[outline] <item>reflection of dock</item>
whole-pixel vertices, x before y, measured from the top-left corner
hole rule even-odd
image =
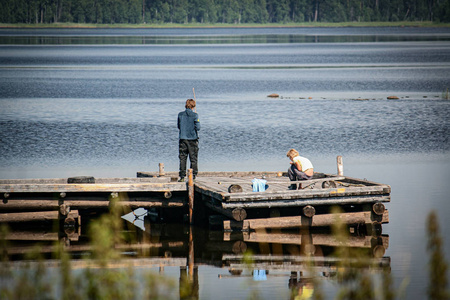
[[[194,295],[203,283],[199,280],[199,266],[210,266],[217,267],[217,276],[225,280],[229,277],[247,277],[261,281],[261,277],[254,277],[260,272],[264,278],[279,277],[286,279],[288,289],[292,287],[292,282],[302,283],[306,279],[305,274],[319,274],[323,280],[334,279],[341,270],[340,265],[345,258],[346,268],[354,268],[361,271],[380,272],[390,269],[390,258],[383,256],[389,245],[389,237],[385,235],[369,235],[362,233],[349,233],[345,239],[338,238],[329,232],[321,230],[273,231],[239,232],[208,231],[190,226],[154,224],[146,223],[144,232],[138,229],[126,231],[133,236],[131,242],[114,245],[115,250],[122,254],[122,258],[108,263],[106,267],[112,269],[155,269],[162,273],[167,266],[179,268],[181,294],[181,283],[191,285]],[[57,240],[64,245],[64,249],[74,257],[71,261],[71,269],[98,268],[97,262],[78,258],[89,256],[94,251],[81,231],[50,232],[37,230],[33,231],[13,227],[6,238],[10,246],[3,250],[13,260],[9,265],[15,268],[34,266],[32,262],[26,260],[26,254],[35,249],[37,244],[41,245],[40,249],[49,259],[39,263],[51,268],[61,268],[61,261],[53,259],[52,254],[58,251]],[[347,248],[360,253],[359,258],[335,256],[338,248]],[[224,274],[224,269],[228,271],[229,275]],[[303,275],[296,278],[298,272]],[[124,226],[130,224],[124,221]]]
[[[369,248],[375,248],[381,251],[381,246],[384,254],[389,245],[389,237],[387,236],[348,235],[345,240],[338,239],[334,234],[318,233],[307,234],[289,233],[283,233],[252,232],[243,235],[243,242],[264,243],[270,243],[292,245],[298,245],[305,244],[317,246],[338,247]]]

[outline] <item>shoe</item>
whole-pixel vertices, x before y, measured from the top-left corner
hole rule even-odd
[[[291,190],[297,190],[297,185],[295,184],[291,184],[288,189]]]
[[[183,177],[182,177],[177,181],[180,182],[185,182],[185,178]]]

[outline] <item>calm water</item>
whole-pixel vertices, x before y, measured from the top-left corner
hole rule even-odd
[[[438,210],[447,259],[450,260],[450,233],[444,221],[450,212],[448,179],[450,175],[450,101],[442,98],[443,91],[450,87],[450,30],[419,28],[373,28],[266,29],[50,30],[0,30],[0,178],[33,178],[90,175],[98,177],[134,177],[137,171],[157,171],[158,163],[163,162],[167,171],[176,171],[178,163],[176,117],[195,90],[202,129],[200,135],[200,171],[228,170],[283,171],[288,168],[287,149],[295,147],[312,160],[318,172],[336,173],[335,157],[343,154],[345,175],[391,184],[390,224],[383,226],[383,233],[389,236],[389,247],[384,255],[391,259],[392,273],[398,287],[407,278],[407,299],[422,299],[427,288],[425,218],[430,209]],[[243,278],[213,279],[227,270],[204,265],[199,269],[200,299],[207,299],[224,291],[227,299],[246,298]],[[274,294],[289,300],[288,275],[269,277],[265,282],[255,282],[264,299],[271,299]],[[336,282],[326,281],[325,287],[329,297],[336,290]],[[166,273],[178,277],[179,269],[168,268]],[[266,98],[272,92],[282,96],[276,99]],[[399,96],[400,100],[386,100],[391,95]]]

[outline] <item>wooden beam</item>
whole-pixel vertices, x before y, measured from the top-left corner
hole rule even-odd
[[[351,196],[383,195],[387,194],[383,186],[367,186],[365,187],[342,187],[326,189],[314,189],[292,190],[270,191],[270,189],[264,192],[256,193],[257,192],[235,193],[231,193],[223,194],[222,200],[226,202],[241,201],[252,201],[284,199],[300,199],[323,198],[327,198]]]
[[[0,184],[0,192],[7,193],[16,193],[20,192],[24,193],[28,193],[71,192],[155,192],[178,191],[186,191],[186,186],[184,183],[172,182],[155,183],[143,182],[141,183],[105,183],[83,184],[57,184],[53,183],[45,184],[23,183],[11,184],[13,183],[5,184]]]
[[[9,213],[4,213],[0,214],[0,223],[26,222],[33,221],[51,221],[59,219],[59,211],[39,211],[37,212],[31,212]],[[79,216],[78,211],[74,210],[68,214],[66,218],[74,219],[75,220],[79,220]]]
[[[235,172],[199,172],[197,177],[260,177],[264,176],[269,177],[278,177],[280,173],[286,177],[286,172],[268,171],[270,172],[258,171],[237,171]],[[157,172],[137,172],[137,178],[143,178],[147,177],[151,178],[156,177],[160,174]],[[178,177],[178,172],[165,172],[165,175],[169,177]]]
[[[249,264],[245,259],[244,254],[224,254],[222,257],[224,264],[229,266],[232,265],[236,269],[249,269],[276,270],[295,270],[307,272],[311,272],[314,274],[325,272],[336,273],[336,268],[334,267],[341,261],[333,256],[293,256],[266,254],[268,255],[260,254],[252,255],[252,262]],[[350,258],[346,260],[350,265],[350,267],[362,267],[363,265],[374,270],[390,267],[390,258],[386,257],[378,258],[376,257],[371,259],[367,259],[362,262],[361,259],[355,258]],[[334,266],[331,269],[330,266]]]
[[[299,216],[285,217],[281,217],[258,219],[247,219],[241,222],[226,220],[223,223],[224,230],[231,230],[235,228],[241,228],[241,230],[253,230],[267,228],[293,228],[309,226],[314,227],[329,226],[339,221],[345,224],[371,224],[388,223],[389,219],[388,210],[387,209],[379,219],[377,219],[372,212],[358,212],[335,214],[323,214],[315,215],[311,218]]]
[[[330,177],[318,178],[307,180],[292,181],[286,180],[282,180],[272,181],[268,180],[266,184],[286,184],[287,186],[293,183],[301,183],[307,185],[315,183],[319,183],[328,181],[343,180],[346,178],[342,176],[332,176]],[[222,181],[218,181],[217,184],[230,184],[243,183],[242,179],[236,178],[238,179],[231,181],[233,180]],[[251,184],[252,184],[251,181],[246,183]]]
[[[322,205],[329,206],[338,205],[355,204],[359,204],[379,202],[390,202],[390,195],[369,195],[367,196],[350,196],[344,197],[322,198],[316,197],[308,198],[286,199],[281,197],[277,199],[278,198],[264,200],[252,201],[221,202],[222,208],[228,209],[232,209],[237,207],[246,208],[255,208],[278,207],[304,206],[308,205],[312,205],[316,207]]]
[[[0,203],[0,212],[15,210],[15,211],[20,210],[24,211],[28,210],[52,210],[59,209],[58,201],[52,200],[13,200],[15,201],[10,201],[6,204]],[[120,206],[127,206],[131,208],[136,208],[143,207],[141,208],[164,207],[183,207],[186,205],[185,201],[177,200],[163,200],[159,201],[118,201],[116,204]],[[111,203],[107,200],[102,201],[74,200],[65,200],[64,204],[72,209],[108,208]]]
[[[387,249],[389,245],[389,236],[373,237],[375,236],[348,236],[348,238],[344,240],[338,239],[334,234],[313,233],[311,236],[311,243],[315,245],[335,247],[340,246],[360,248],[370,248],[376,245],[380,245]],[[297,245],[301,245],[304,241],[301,234],[297,233],[270,233],[263,231],[256,232],[251,232],[243,236],[243,240],[246,242],[267,243],[292,244]]]
[[[227,217],[236,221],[240,221],[244,220],[247,216],[247,212],[243,208],[225,209],[222,208],[213,204],[208,201],[204,201],[204,204],[209,208]]]
[[[12,241],[57,241],[61,238],[59,232],[36,231],[37,232],[31,231],[13,231],[6,234],[5,240]],[[78,232],[73,232],[71,233],[67,233],[68,237],[70,241],[78,241],[80,236]]]

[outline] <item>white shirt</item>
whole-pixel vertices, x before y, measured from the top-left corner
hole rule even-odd
[[[293,162],[295,163],[298,162],[300,164],[301,168],[299,171],[303,172],[309,169],[312,169],[313,167],[313,166],[310,160],[304,157],[298,156],[297,156],[293,158]]]

